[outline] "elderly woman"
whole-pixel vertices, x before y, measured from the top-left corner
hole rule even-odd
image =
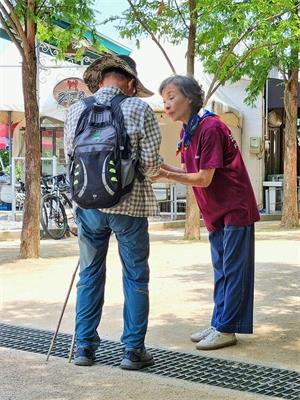
[[[202,109],[204,93],[201,87],[193,77],[176,75],[162,81],[159,91],[163,98],[166,114],[174,121],[181,121],[183,125],[178,146],[177,153],[181,153],[182,169],[169,165],[163,164],[158,178],[164,178],[193,187],[193,191],[198,205],[209,233],[212,262],[214,270],[214,308],[210,327],[192,334],[191,340],[197,343],[196,348],[202,350],[216,349],[236,344],[236,333],[244,333],[248,334],[253,332],[254,255],[254,223],[260,219],[254,194],[249,177],[236,142],[227,126],[214,114]]]

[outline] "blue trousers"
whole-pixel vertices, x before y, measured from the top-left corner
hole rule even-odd
[[[244,226],[235,226],[227,225],[224,228],[209,234],[209,238],[211,246],[211,254],[214,271],[214,308],[211,323],[218,331],[232,333],[253,333],[253,309],[254,287],[254,225]]]
[[[76,318],[75,328],[76,336],[76,346],[81,347],[90,347],[96,349],[101,342],[97,332],[97,328],[100,322],[103,308],[106,273],[106,259],[111,231],[115,233],[118,243],[119,253],[122,264],[124,301],[123,314],[123,334],[121,340],[126,348],[135,349],[143,348],[148,323],[149,305],[149,294],[148,290],[149,276],[149,268],[148,264],[149,248],[148,222],[146,218],[104,213],[98,210],[86,209],[77,209],[78,234],[80,251],[80,268],[79,281],[77,285]]]

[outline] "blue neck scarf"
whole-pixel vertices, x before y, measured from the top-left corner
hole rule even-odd
[[[217,115],[207,110],[203,110],[205,111],[201,117],[198,113],[192,113],[192,114],[187,124],[183,124],[183,130],[184,132],[182,137],[178,142],[176,155],[180,154],[178,153],[183,153],[189,147],[191,140],[192,136],[201,122],[206,118],[210,116],[214,116]]]

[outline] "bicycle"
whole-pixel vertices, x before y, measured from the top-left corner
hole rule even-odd
[[[71,233],[77,236],[77,232],[72,203],[72,202],[69,196],[70,192],[70,188],[66,180],[66,174],[62,174],[55,176],[41,177],[42,196],[41,201],[41,213],[40,217],[43,230],[47,234],[52,238],[56,240],[63,238],[66,234]]]
[[[25,186],[24,182],[20,181],[16,188],[15,198],[16,200],[16,210],[20,211],[24,211],[25,197]]]

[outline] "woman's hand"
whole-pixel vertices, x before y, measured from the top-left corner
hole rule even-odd
[[[162,168],[160,168],[159,174],[154,176],[151,176],[150,179],[151,182],[155,182],[160,179],[162,178],[166,178],[168,173],[168,171]]]

